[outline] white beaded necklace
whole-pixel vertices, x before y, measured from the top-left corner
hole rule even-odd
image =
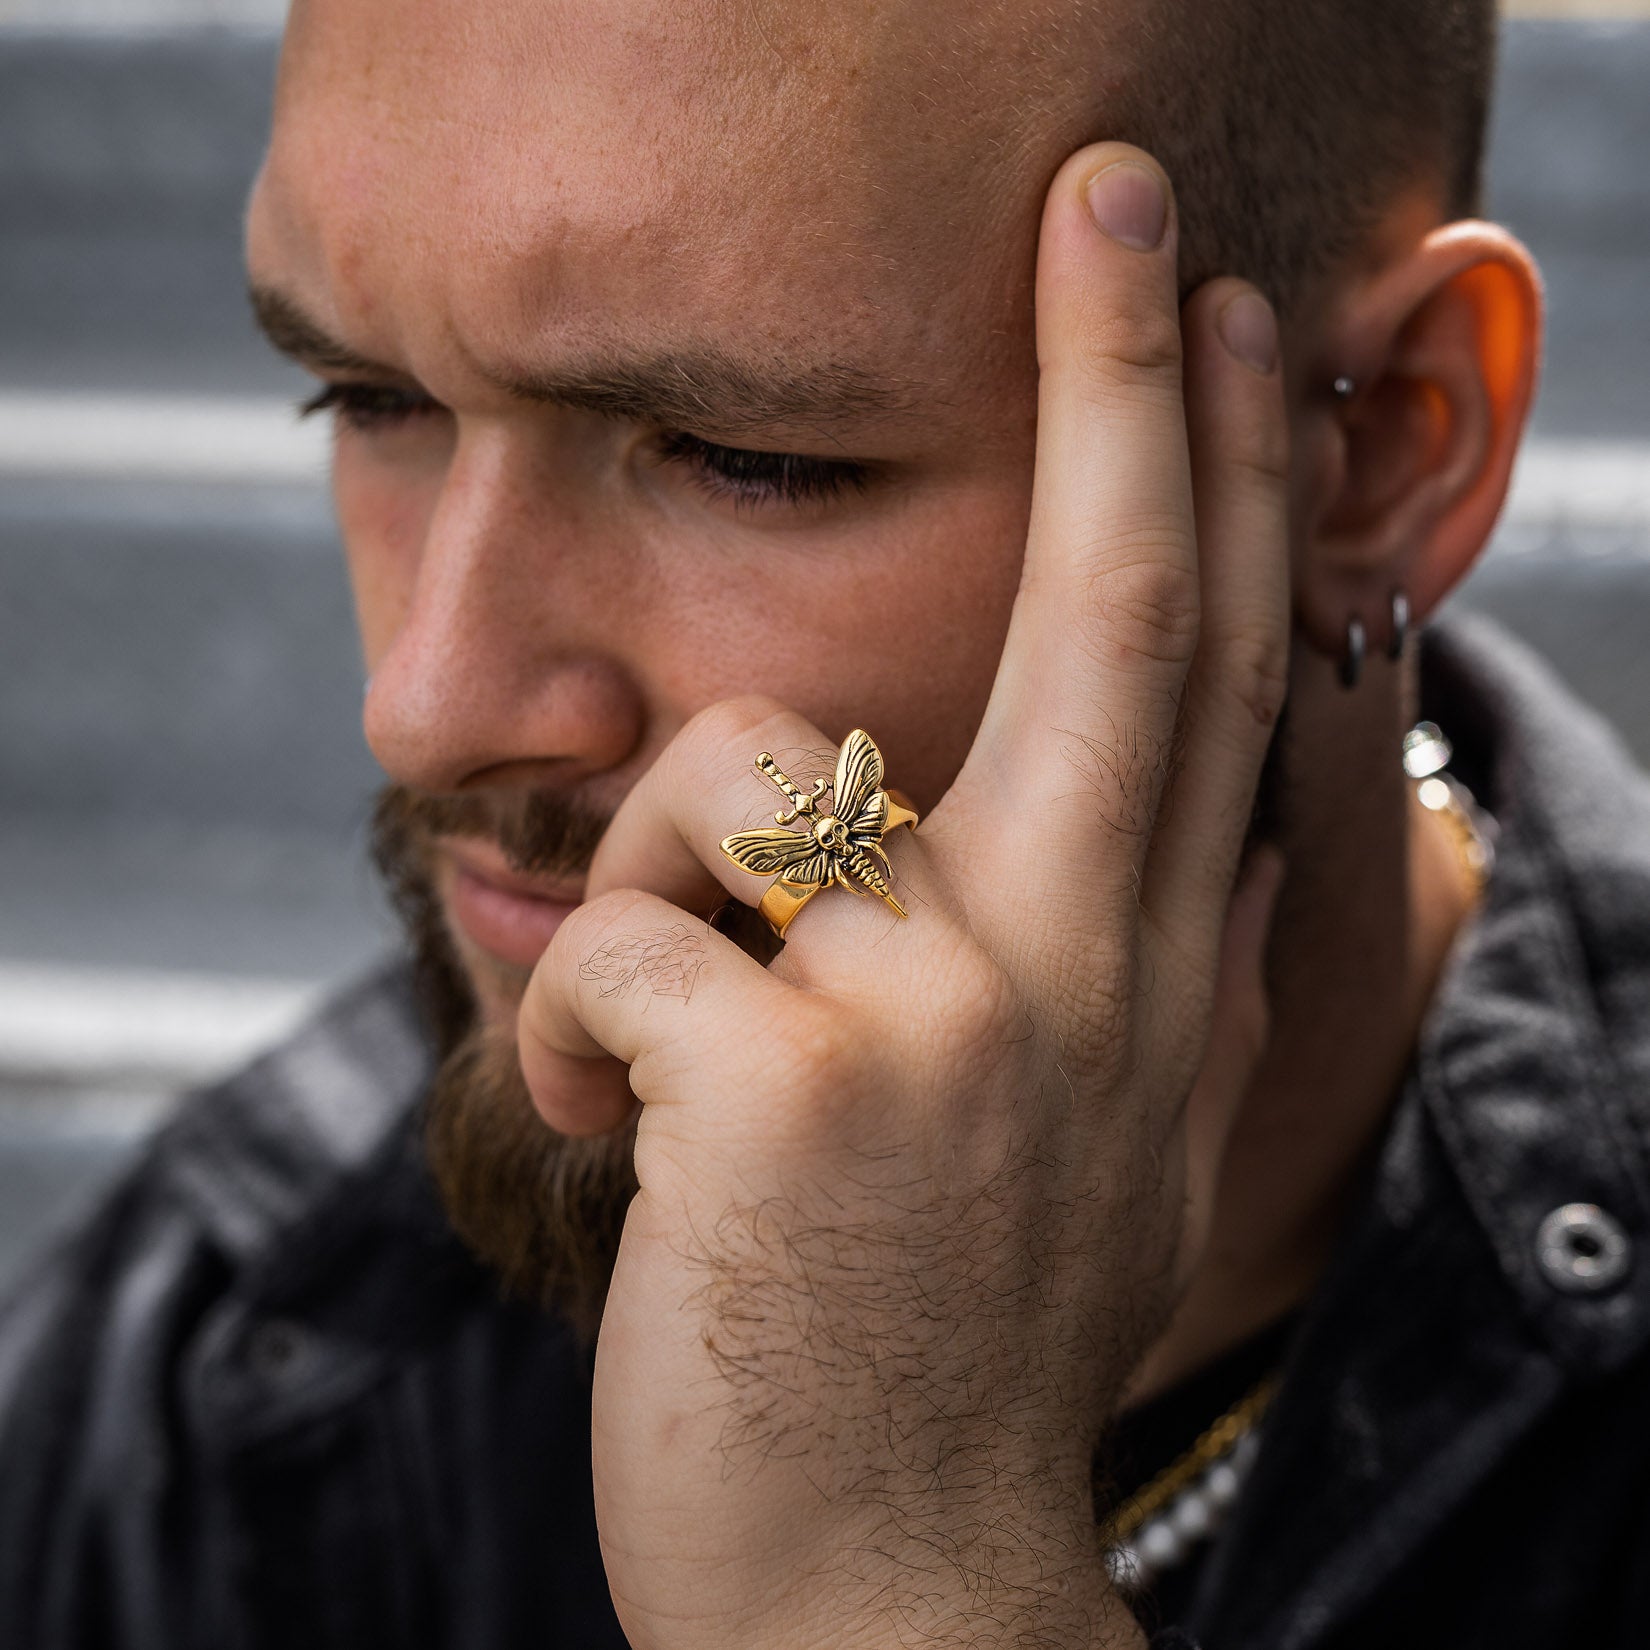
[[[1120,1505],[1103,1525],[1107,1568],[1113,1581],[1128,1594],[1143,1591],[1161,1574],[1179,1565],[1196,1547],[1214,1535],[1237,1500],[1259,1450],[1258,1428],[1277,1390],[1276,1375],[1267,1377],[1214,1422],[1185,1453]]]

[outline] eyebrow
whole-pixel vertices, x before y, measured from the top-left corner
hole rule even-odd
[[[675,428],[752,432],[778,427],[807,429],[824,436],[849,427],[860,427],[911,411],[920,397],[919,384],[829,358],[800,367],[778,361],[755,366],[716,346],[626,356],[606,354],[547,371],[527,369],[487,373],[494,385],[524,401],[586,410],[608,418]],[[405,380],[407,373],[366,357],[330,335],[281,290],[255,283],[248,291],[256,323],[274,348],[311,369]]]

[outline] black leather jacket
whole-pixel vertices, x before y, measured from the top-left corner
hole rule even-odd
[[[429,1061],[400,970],[354,989],[295,1041],[190,1105],[159,1136],[86,1229],[54,1253],[0,1315],[0,1650],[106,1646],[132,1650],[397,1650],[431,1647],[597,1650],[623,1644],[607,1600],[591,1510],[587,1365],[557,1322],[507,1304],[446,1232],[419,1162],[411,1119]],[[1522,652],[1485,628],[1452,625],[1428,640],[1426,702],[1458,744],[1457,769],[1501,822],[1500,858],[1487,906],[1454,955],[1372,1178],[1298,1336],[1253,1478],[1202,1574],[1185,1626],[1211,1650],[1348,1650],[1368,1646],[1643,1648],[1650,1631],[1650,793],[1612,739]],[[1544,1221],[1569,1204],[1597,1205],[1623,1262],[1602,1265]]]

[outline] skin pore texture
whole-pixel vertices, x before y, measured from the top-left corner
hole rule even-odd
[[[835,740],[864,725],[882,744],[890,777],[926,815],[947,792],[985,715],[1022,573],[1039,421],[1033,284],[1045,191],[1068,153],[1106,130],[1106,87],[1140,71],[1131,7],[801,6],[490,2],[485,13],[297,0],[283,60],[273,144],[249,211],[248,265],[266,328],[339,396],[335,491],[368,671],[365,731],[392,782],[380,845],[420,929],[454,1055],[437,1101],[433,1152],[456,1216],[523,1282],[544,1269],[544,1204],[610,1249],[628,1188],[624,1133],[564,1146],[530,1108],[515,1052],[515,1014],[537,954],[578,899],[604,823],[699,711],[748,694],[768,695]],[[1287,866],[1266,957],[1271,1029],[1261,1054],[1213,1040],[1208,1062],[1245,1071],[1248,1092],[1200,1202],[1198,1257],[1133,1372],[1129,1397],[1158,1389],[1301,1301],[1317,1278],[1388,1110],[1470,894],[1448,841],[1412,802],[1396,754],[1414,712],[1413,662],[1381,658],[1393,589],[1425,620],[1470,566],[1494,523],[1531,393],[1540,324],[1537,280],[1521,248],[1489,225],[1448,224],[1425,177],[1395,196],[1368,240],[1292,305],[1282,329],[1290,443],[1287,541],[1294,629],[1273,835]],[[664,928],[643,948],[582,958],[598,978],[679,1001],[695,991],[699,938]],[[1364,617],[1375,655],[1356,694],[1337,685],[1334,661],[1351,614]],[[1101,759],[1172,767],[1173,751],[1135,747],[1126,717]],[[727,451],[804,454],[801,467],[744,466]],[[754,780],[728,830],[756,822],[766,800]],[[689,911],[708,913],[725,897],[707,874]],[[1361,386],[1350,406],[1327,393],[1343,371]]]

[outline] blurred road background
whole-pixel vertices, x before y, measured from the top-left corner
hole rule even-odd
[[[305,383],[253,336],[242,295],[237,220],[267,122],[278,5],[268,0],[0,0],[0,1286],[43,1231],[67,1219],[180,1091],[279,1034],[320,990],[363,965],[390,937],[362,860],[362,827],[376,774],[358,736],[360,676],[344,580],[324,489],[324,434],[291,416]],[[1493,152],[1493,211],[1527,238],[1549,272],[1552,300],[1551,362],[1532,447],[1497,547],[1461,602],[1499,615],[1532,640],[1650,756],[1650,323],[1650,0],[1514,6],[1515,11],[1571,14],[1511,26]]]

